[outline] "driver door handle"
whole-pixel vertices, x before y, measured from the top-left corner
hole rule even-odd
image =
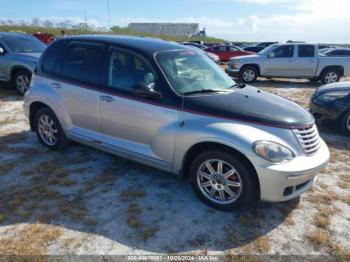
[[[62,88],[62,85],[61,84],[57,82],[54,82],[50,84],[55,88],[58,89]]]
[[[111,102],[115,100],[110,96],[104,95],[100,97],[101,100],[105,102]]]

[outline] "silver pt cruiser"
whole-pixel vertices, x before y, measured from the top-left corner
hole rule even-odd
[[[317,173],[326,167],[329,159],[329,149],[319,135],[312,115],[295,103],[253,87],[237,84],[206,56],[184,46],[159,40],[136,37],[114,36],[78,36],[58,40],[47,48],[40,60],[25,99],[24,108],[32,130],[36,132],[39,140],[51,150],[61,150],[72,140],[189,178],[198,197],[209,205],[222,210],[231,210],[238,206],[245,205],[257,199],[268,201],[286,201],[298,196],[314,184]]]

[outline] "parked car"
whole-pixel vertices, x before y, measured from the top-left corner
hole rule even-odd
[[[201,52],[205,54],[207,56],[213,61],[218,64],[220,64],[221,61],[220,60],[219,56],[216,55],[212,53],[208,52],[205,51],[200,48],[194,47],[196,46],[188,45],[187,45],[188,47],[193,49],[199,52]]]
[[[240,56],[245,55],[250,55],[254,54],[253,52],[249,52],[245,51],[240,48],[236,46],[224,45],[217,45],[204,50],[207,52],[213,53],[219,56],[219,57],[222,62],[226,62],[232,57]]]
[[[32,73],[36,65],[41,54],[45,50],[45,45],[32,36],[23,34],[9,33],[0,33],[0,81],[9,83],[16,89],[19,94],[24,95],[29,85]]]
[[[313,115],[318,123],[329,126],[339,126],[344,133],[350,136],[350,82],[340,82],[326,85],[319,88],[315,93],[311,99],[310,106],[310,110]]]
[[[251,52],[255,53],[258,53],[264,49],[264,47],[254,46],[249,46],[242,49],[245,51]]]
[[[40,60],[32,84],[25,97],[24,109],[32,130],[36,132],[39,141],[51,150],[63,149],[72,140],[176,174],[190,178],[194,190],[201,200],[213,207],[224,210],[231,210],[240,205],[246,205],[258,198],[268,201],[285,201],[296,197],[311,187],[316,179],[316,174],[327,165],[329,154],[327,146],[319,136],[311,114],[293,102],[249,86],[237,84],[214,63],[203,54],[174,43],[149,38],[119,36],[94,36],[69,37],[57,40],[47,48]]]
[[[318,50],[318,45],[297,43],[291,44],[276,44],[272,45],[255,55],[231,58],[225,71],[231,76],[238,77],[240,81],[247,83],[251,83],[255,81],[258,76],[267,77],[301,78],[309,79],[312,81],[317,81],[321,80],[324,83],[330,83],[339,81],[341,77],[350,75],[350,59],[343,57],[330,57],[320,56]]]
[[[350,48],[336,48],[334,49],[335,48],[328,50],[322,54],[326,55],[324,56],[341,57],[350,57]]]
[[[41,33],[39,32],[32,35],[35,37],[46,45],[48,45],[54,41],[55,39],[53,35],[51,34]]]
[[[256,44],[257,47],[261,47],[265,48],[270,46],[274,44],[277,44],[279,42],[263,42]]]
[[[197,43],[193,42],[184,42],[181,44],[189,46],[193,46],[199,48],[203,50],[207,49],[208,47],[202,44]]]

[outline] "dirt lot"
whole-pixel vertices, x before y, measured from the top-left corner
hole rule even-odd
[[[223,213],[210,208],[199,202],[192,192],[188,183],[166,173],[80,145],[74,144],[65,151],[58,153],[50,152],[38,143],[35,134],[31,133],[22,111],[22,99],[9,89],[1,88],[0,96],[0,254],[93,254],[100,255],[166,253],[197,254],[222,254],[228,256],[234,254],[350,254],[350,138],[330,130],[321,130],[321,136],[325,139],[331,150],[331,162],[327,170],[321,174],[314,188],[296,200],[285,203],[259,203],[248,209],[244,209],[231,213]],[[310,97],[318,85],[307,81],[289,80],[262,80],[256,86],[288,98],[306,107]]]

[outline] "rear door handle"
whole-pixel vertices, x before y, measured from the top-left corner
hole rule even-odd
[[[107,102],[111,102],[115,100],[110,96],[101,96],[100,98],[101,100]]]
[[[60,83],[54,82],[50,84],[55,88],[58,89],[62,88],[62,85]]]

